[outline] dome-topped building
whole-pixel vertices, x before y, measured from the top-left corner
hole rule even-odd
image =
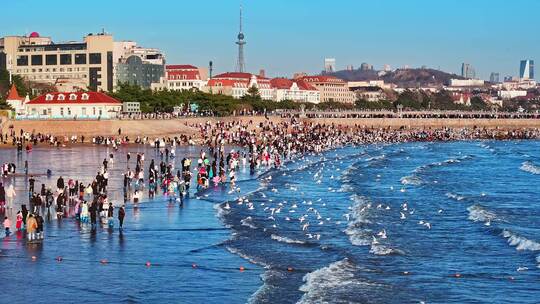
[[[31,38],[39,38],[40,36],[41,35],[37,32],[33,32],[28,36]]]

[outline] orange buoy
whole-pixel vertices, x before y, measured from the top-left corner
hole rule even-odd
[[[150,267],[151,265],[152,264],[148,261],[145,263],[146,267]]]
[[[288,267],[287,270],[287,271],[292,272],[293,270],[293,268],[292,267]]]
[[[242,272],[246,269],[242,266],[240,266],[239,270]]]
[[[103,259],[99,261],[101,262],[99,263],[103,264],[107,264],[108,263],[107,259]]]
[[[32,261],[36,261],[37,259],[37,257],[35,256],[33,256],[31,257]]]
[[[57,258],[56,256],[56,260],[59,262],[60,262],[64,259],[60,256],[58,256]]]

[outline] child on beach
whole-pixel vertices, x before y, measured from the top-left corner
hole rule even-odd
[[[9,236],[11,232],[10,231],[11,223],[10,219],[6,216],[4,219],[3,225],[5,230],[5,235],[6,237]]]

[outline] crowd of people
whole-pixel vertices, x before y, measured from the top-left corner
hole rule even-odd
[[[92,139],[93,143],[107,145],[114,148],[98,167],[97,175],[87,185],[78,177],[65,179],[61,176],[57,178],[55,187],[47,186],[43,183],[36,189],[36,177],[28,174],[28,163],[25,163],[29,210],[26,203],[21,205],[21,210],[17,212],[15,230],[26,231],[28,241],[40,240],[43,236],[44,225],[43,216],[49,219],[53,217],[60,221],[69,218],[95,229],[100,225],[113,229],[118,219],[119,228],[123,229],[126,207],[129,203],[135,210],[141,203],[146,192],[150,200],[161,194],[171,204],[177,203],[181,207],[192,192],[220,186],[229,186],[231,191],[237,190],[236,181],[239,168],[249,168],[249,173],[253,175],[259,170],[278,168],[286,161],[305,154],[316,153],[348,145],[418,141],[447,141],[481,139],[540,139],[540,129],[522,129],[510,130],[479,128],[397,129],[319,123],[304,121],[294,118],[275,122],[269,119],[256,123],[251,120],[211,121],[191,125],[199,130],[200,151],[194,161],[186,155],[181,159],[179,168],[175,168],[177,145],[191,144],[192,138],[183,135],[153,139],[139,137],[130,143],[152,146],[154,157],[147,165],[146,154],[138,152],[132,161],[131,152],[125,153],[125,163],[118,160],[118,145],[123,143],[122,129],[115,138],[97,137]],[[9,212],[14,208],[15,190],[12,183],[6,187],[0,182],[0,211]],[[21,131],[18,136],[13,131],[11,135],[16,145],[46,141],[53,137]],[[109,187],[111,178],[122,180],[123,201],[112,202]],[[120,175],[110,176],[115,163],[127,165]],[[3,174],[15,174],[15,165],[2,165]],[[6,215],[3,225],[8,236],[11,232],[11,219]],[[79,140],[75,137],[67,140]],[[4,135],[0,140],[6,140]]]

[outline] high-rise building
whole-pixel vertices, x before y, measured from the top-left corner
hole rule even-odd
[[[360,67],[361,72],[362,71],[366,71],[373,70],[373,66],[367,63],[362,63]]]
[[[490,82],[493,83],[499,83],[500,81],[500,74],[498,73],[492,72],[490,76]]]
[[[118,42],[114,42],[114,72],[115,86],[119,83],[126,83],[138,85],[145,89],[149,89],[153,83],[159,83],[165,72],[165,59],[163,54],[159,49],[138,47],[135,42],[129,41],[122,41]]]
[[[88,34],[82,42],[54,43],[50,37],[42,37],[36,31],[27,36],[7,36],[0,39],[0,62],[5,66],[0,66],[13,74],[19,75],[28,80],[41,83],[56,84],[62,83],[74,90],[84,89],[109,91],[113,90],[113,51],[114,45],[112,36],[103,32],[98,34]]]
[[[530,79],[534,79],[534,61],[532,60],[522,60],[520,63],[520,72],[519,76],[520,78],[525,80]]]
[[[476,78],[476,74],[475,70],[472,65],[471,65],[467,63],[462,63],[461,74],[461,76],[465,78],[474,79]]]
[[[243,22],[242,15],[242,7],[240,7],[240,28],[239,33],[237,36],[238,39],[236,43],[238,46],[238,55],[237,62],[236,71],[241,73],[245,72],[245,66],[244,49],[244,45],[247,43],[244,41],[245,35],[244,36],[243,31],[242,22]]]
[[[332,73],[336,71],[336,59],[334,58],[325,58],[324,63],[324,69],[325,73]]]

